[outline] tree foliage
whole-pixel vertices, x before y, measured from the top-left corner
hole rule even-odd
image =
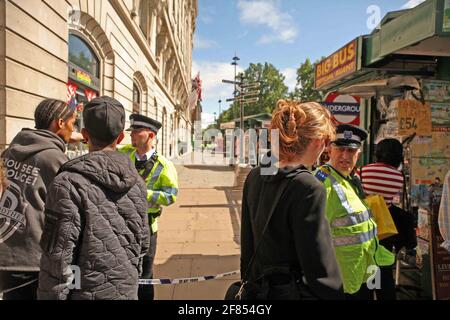
[[[300,66],[297,70],[297,83],[296,88],[292,94],[291,92],[291,98],[299,100],[303,102],[313,101],[320,102],[323,100],[323,94],[321,91],[314,89],[314,78],[315,64],[320,61],[316,61],[313,65],[308,57],[307,58]]]
[[[261,82],[260,90],[259,101],[254,103],[244,105],[244,116],[252,115],[262,113],[271,113],[275,107],[276,103],[279,99],[287,97],[288,89],[284,82],[285,78],[283,74],[271,64],[267,63],[262,64],[260,63],[257,64],[251,63],[248,68],[244,72],[244,82],[246,83]],[[240,108],[239,103],[233,103],[229,109],[223,112],[220,116],[220,122],[227,122],[240,117]]]

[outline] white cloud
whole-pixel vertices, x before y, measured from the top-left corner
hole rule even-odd
[[[205,24],[210,24],[215,21],[216,11],[214,7],[205,7],[201,6],[200,9],[199,19]]]
[[[232,84],[226,84],[222,83],[222,79],[233,80],[234,76],[234,67],[229,62],[209,61],[196,61],[194,60],[192,64],[192,74],[194,78],[199,71],[202,82],[202,89],[203,97],[202,106],[203,110],[202,115],[202,127],[206,127],[213,122],[214,117],[213,112],[219,113],[219,106],[218,99],[222,100],[221,106],[223,111],[229,108],[230,102],[226,102],[225,100],[232,97],[234,88]],[[237,72],[243,72],[242,68],[238,65]]]
[[[288,87],[290,91],[294,91],[297,83],[297,69],[295,68],[286,68],[280,71],[285,77],[285,83]]]
[[[208,127],[210,125],[214,123],[214,115],[210,113],[204,112],[202,112],[202,129],[204,129]]]
[[[402,9],[410,9],[415,7],[424,2],[426,0],[409,0],[407,3],[402,6]]]
[[[298,33],[298,30],[291,15],[286,12],[282,12],[278,7],[275,0],[238,0],[238,7],[240,11],[240,18],[241,22],[252,25],[263,25],[267,27],[271,30],[271,33],[265,35],[260,38],[258,42],[264,44],[277,41],[288,43],[292,43],[295,39]]]
[[[204,15],[205,16],[200,16],[200,20],[205,24],[210,24],[214,21],[213,17]]]
[[[197,35],[195,35],[194,38],[194,48],[199,49],[207,49],[214,48],[218,47],[218,46],[217,42],[203,38]]]
[[[193,61],[192,70],[194,77],[199,71],[202,82],[203,100],[214,99],[216,104],[219,99],[223,100],[227,97],[231,97],[234,89],[232,85],[222,83],[222,79],[233,80],[234,76],[234,67],[230,63],[224,62],[200,61]],[[237,71],[238,73],[244,70],[238,66]]]

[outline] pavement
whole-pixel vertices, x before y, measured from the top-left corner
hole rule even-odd
[[[223,165],[217,165],[217,156],[204,153],[201,164],[194,164],[188,163],[194,158],[189,155],[185,157],[185,164],[176,164],[179,180],[179,193],[176,202],[172,206],[165,208],[159,222],[157,251],[155,261],[154,278],[185,278],[215,275],[232,271],[239,270],[240,260],[240,212],[242,189],[234,186],[235,182],[235,174],[234,167]],[[230,284],[240,279],[240,274],[219,279],[200,282],[171,285],[156,285],[155,290],[155,299],[160,300],[223,300],[226,291]]]

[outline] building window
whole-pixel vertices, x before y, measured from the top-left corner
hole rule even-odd
[[[150,22],[149,11],[149,5],[148,1],[145,1],[141,0],[139,6],[139,24],[140,28],[144,35],[147,40],[148,40],[149,34],[149,26]]]
[[[99,77],[99,61],[93,51],[87,43],[79,37],[73,34],[69,34],[69,61],[75,65],[81,68],[85,71],[96,77]]]
[[[84,126],[82,115],[82,111],[86,103],[99,96],[100,90],[100,61],[87,41],[83,40],[81,35],[69,33],[69,52],[67,91],[67,103],[78,112],[78,117],[75,127],[79,132]],[[86,147],[80,144],[79,146],[71,145],[68,147],[69,155],[71,151],[73,156],[77,156],[79,152],[86,151]]]
[[[78,110],[79,116],[79,122],[77,126],[79,130],[83,127],[83,120],[81,117],[84,104],[99,96],[100,90],[100,61],[89,44],[81,36],[71,33],[69,35],[69,56],[68,69],[69,78],[67,84],[67,103]]]
[[[137,84],[134,81],[133,86],[133,113],[140,114],[141,112],[141,92]]]

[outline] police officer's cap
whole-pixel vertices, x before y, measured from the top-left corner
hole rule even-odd
[[[131,114],[129,118],[130,120],[130,128],[126,131],[131,131],[135,129],[138,129],[145,128],[149,129],[155,133],[159,132],[157,131],[163,126],[160,122],[145,116],[137,114]]]
[[[368,133],[363,129],[353,125],[343,124],[337,126],[336,131],[336,139],[333,141],[331,143],[337,146],[343,146],[356,149],[360,147],[363,141],[367,139]]]

